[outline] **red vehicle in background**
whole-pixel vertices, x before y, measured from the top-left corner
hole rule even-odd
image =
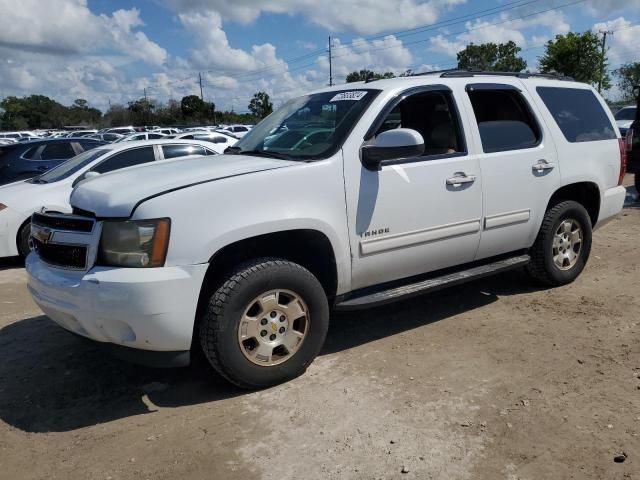
[[[634,89],[637,105],[635,120],[627,132],[626,139],[627,160],[628,170],[630,173],[634,173],[635,177],[634,185],[639,195],[640,195],[640,86],[636,86]]]

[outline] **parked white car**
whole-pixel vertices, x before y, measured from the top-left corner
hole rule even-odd
[[[115,133],[120,135],[124,135],[124,136],[132,134],[137,132],[133,126],[129,126],[125,127],[117,127],[105,129],[101,130],[96,133]]]
[[[178,139],[192,139],[209,142],[212,149],[220,154],[224,153],[227,148],[233,146],[238,142],[238,138],[224,132],[217,131],[213,132],[205,131],[194,131],[192,132],[185,132],[173,135],[171,135],[171,138]]]
[[[523,266],[532,279],[552,287],[567,284],[578,278],[590,257],[592,232],[620,214],[626,194],[624,145],[607,104],[590,85],[548,76],[454,71],[329,87],[291,100],[255,127],[249,135],[212,163],[195,157],[176,164],[149,165],[100,177],[79,185],[70,197],[75,215],[34,215],[32,234],[34,251],[26,260],[29,291],[46,314],[64,328],[141,361],[178,365],[187,363],[192,348],[199,348],[219,374],[243,388],[263,388],[301,375],[323,347],[332,309],[367,308]],[[264,139],[285,124],[288,128],[266,146]]]
[[[160,133],[166,135],[172,135],[177,134],[181,132],[181,130],[176,128],[158,128],[160,129],[155,129],[151,131],[155,133]]]
[[[158,132],[141,132],[133,134],[117,139],[112,143],[117,143],[133,141],[147,140],[151,140],[165,138],[166,136],[165,134]]]
[[[31,214],[44,208],[50,211],[70,213],[69,197],[73,188],[85,178],[99,175],[135,165],[168,159],[193,155],[216,155],[215,151],[208,142],[193,140],[148,140],[105,145],[85,152],[72,158],[42,175],[26,181],[21,181],[0,187],[0,258],[19,255],[26,256],[29,251],[28,242]]]
[[[218,128],[217,131],[227,132],[232,134],[238,138],[241,138],[248,133],[251,129],[251,127],[243,125],[231,125]]]

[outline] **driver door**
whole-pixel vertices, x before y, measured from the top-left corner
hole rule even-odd
[[[481,175],[478,160],[470,151],[469,139],[464,133],[468,131],[467,118],[460,116],[453,91],[443,85],[411,89],[396,97],[383,107],[370,129],[366,143],[370,143],[383,131],[395,128],[408,128],[418,131],[425,140],[425,155],[412,158],[399,158],[384,162],[379,170],[367,170],[358,159],[359,151],[345,152],[345,174],[349,231],[352,254],[352,290],[470,262],[474,259],[480,240],[482,209],[482,194]]]

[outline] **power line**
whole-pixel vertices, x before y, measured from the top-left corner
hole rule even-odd
[[[470,32],[480,30],[494,26],[512,22],[518,20],[520,20],[545,13],[576,5],[580,3],[583,3],[587,0],[575,0],[575,1],[567,3],[563,5],[539,11],[518,17],[511,18],[492,23],[490,23],[473,28],[449,33],[442,35],[445,38]],[[403,43],[403,46],[413,45],[426,42],[432,39],[433,35],[424,39]],[[381,47],[368,50],[368,52],[386,50],[392,48],[396,48],[396,45]],[[333,59],[348,56],[349,55],[337,55]]]
[[[397,36],[403,36],[412,35],[454,24],[477,19],[517,8],[541,1],[542,0],[517,0],[498,7],[486,9],[456,17],[429,25],[391,32],[388,32],[382,35],[374,36],[352,42],[348,45],[338,45],[332,46],[332,49],[347,48],[353,46],[357,46],[362,43],[367,41],[385,37],[390,35]],[[282,63],[273,63],[275,64],[265,65],[257,69],[241,72],[226,70],[211,69],[204,72],[207,73],[217,73],[220,75],[234,75],[236,79],[239,77],[253,76],[265,73],[272,69],[282,66]],[[297,63],[325,52],[325,50],[318,49],[304,55],[281,60],[287,64]],[[195,77],[195,72],[194,74],[181,80],[177,80],[166,84],[159,84],[148,88],[159,88],[162,86],[187,80]]]

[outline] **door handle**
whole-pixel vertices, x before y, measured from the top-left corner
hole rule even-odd
[[[40,166],[36,167],[36,170],[39,171],[44,171],[48,170],[48,167],[44,166]]]
[[[534,172],[541,173],[541,172],[551,170],[555,168],[555,164],[553,163],[547,162],[547,161],[543,159],[532,165],[532,169]]]
[[[463,173],[459,173],[454,175],[454,177],[448,178],[445,183],[449,186],[459,186],[463,184],[469,184],[475,182],[477,176],[473,175],[468,175]]]

